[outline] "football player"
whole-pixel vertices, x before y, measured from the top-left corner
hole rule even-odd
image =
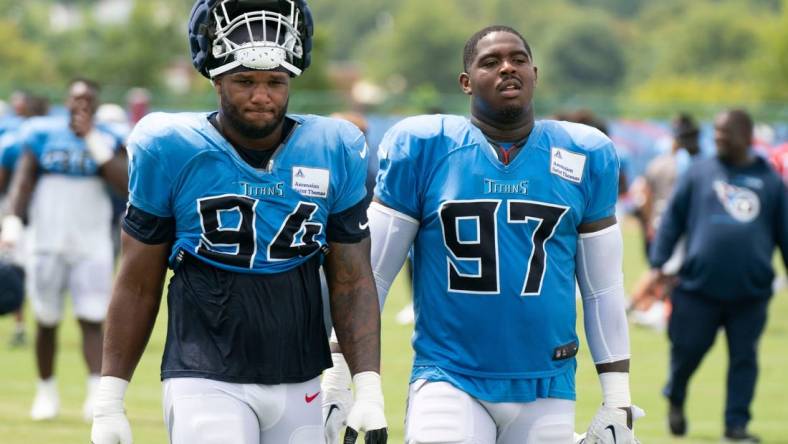
[[[35,347],[38,372],[40,378],[30,414],[33,420],[51,419],[58,414],[59,400],[54,373],[57,328],[62,318],[65,293],[69,292],[73,299],[73,308],[82,332],[83,352],[89,373],[83,415],[87,421],[92,417],[92,407],[101,366],[102,329],[110,294],[114,262],[110,232],[111,207],[107,184],[123,194],[127,188],[127,167],[120,140],[104,127],[94,124],[94,115],[98,105],[98,85],[87,79],[76,79],[69,84],[66,106],[69,112],[66,117],[40,117],[27,122],[21,130],[19,137],[21,152],[8,196],[9,212],[3,219],[0,239],[5,246],[16,245],[19,241],[25,217],[29,217],[30,227],[26,234],[31,256],[27,259],[28,293],[37,324]]]
[[[21,133],[20,127],[32,117],[46,115],[48,111],[48,99],[24,93],[21,106],[16,107],[18,120],[7,120],[4,125],[0,122],[0,193],[5,197],[21,151],[20,137]],[[24,295],[24,278],[25,242],[21,238],[11,250],[0,248],[0,262],[7,261],[10,268],[18,270],[16,274],[22,276],[22,295]],[[20,347],[26,345],[25,325],[23,311],[22,305],[14,312],[15,328],[9,344],[12,347]],[[12,288],[14,283],[8,283]],[[14,276],[12,273],[5,276]]]
[[[366,443],[386,443],[387,435],[380,378],[380,321],[377,295],[369,261],[369,232],[364,203],[367,148],[362,134],[350,123],[319,116],[287,114],[291,80],[309,66],[313,22],[304,0],[197,0],[191,12],[189,34],[194,67],[212,82],[220,102],[217,113],[149,114],[138,123],[129,139],[130,169],[130,201],[123,223],[121,264],[108,315],[101,383],[91,436],[93,444],[131,443],[130,427],[123,408],[124,393],[152,329],[158,311],[167,265],[175,271],[168,288],[168,329],[162,365],[165,419],[171,443],[276,443],[311,444],[322,440],[319,375],[332,364],[322,313],[318,268],[324,260],[331,297],[332,318],[355,382],[356,399],[345,441],[354,443],[356,434],[365,432]]]
[[[407,443],[574,443],[575,377],[577,349],[575,279],[580,285],[588,343],[601,381],[603,402],[587,430],[584,443],[634,443],[629,382],[629,348],[622,275],[622,238],[614,214],[618,188],[619,165],[613,143],[598,130],[581,124],[534,119],[533,95],[538,76],[530,46],[515,29],[494,25],[477,32],[466,42],[460,87],[471,99],[471,118],[441,115],[407,118],[386,133],[379,150],[381,168],[369,217],[372,240],[372,262],[380,296],[384,296],[403,263],[412,244],[414,251],[415,354],[410,384],[405,433]],[[338,407],[326,412],[328,427],[335,423],[349,403],[335,374],[329,375],[324,391],[336,395]]]

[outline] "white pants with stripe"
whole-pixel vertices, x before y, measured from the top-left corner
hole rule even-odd
[[[574,442],[575,401],[560,399],[540,399],[526,403],[493,403],[476,399],[448,383],[418,380],[410,385],[406,423],[406,444],[570,444]]]
[[[301,383],[272,385],[231,383],[198,378],[171,378],[163,381],[164,416],[171,444],[276,444],[280,443],[297,444],[314,444],[323,442],[323,435],[319,376],[311,380]]]

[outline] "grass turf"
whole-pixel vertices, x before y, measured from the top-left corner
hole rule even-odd
[[[29,410],[35,390],[35,378],[32,342],[33,323],[28,313],[28,345],[21,349],[9,349],[5,344],[13,329],[12,319],[8,316],[0,318],[0,444],[84,443],[89,441],[89,425],[81,420],[81,408],[85,387],[85,367],[82,360],[78,327],[69,314],[60,329],[57,362],[57,376],[61,399],[61,415],[53,421],[34,423],[29,418]],[[666,404],[660,393],[667,372],[668,346],[665,334],[636,327],[631,328],[633,401],[646,410],[647,416],[636,424],[638,438],[645,444],[678,443],[686,444],[719,442],[723,426],[722,420],[727,361],[724,335],[719,335],[714,347],[692,379],[686,408],[690,433],[683,439],[670,438],[666,425]],[[788,354],[784,353],[788,339],[788,291],[784,290],[772,300],[768,325],[760,346],[760,373],[756,396],[752,409],[754,419],[749,427],[762,436],[764,443],[788,443],[788,402],[788,388],[784,373],[788,367]],[[409,296],[405,280],[400,278],[395,282],[383,316],[383,358],[382,371],[391,443],[403,443],[404,412],[412,353],[410,347],[411,325],[399,325],[394,320],[395,315],[408,301]],[[159,366],[165,333],[165,311],[163,307],[152,337],[128,391],[126,404],[136,444],[167,443],[162,417]],[[586,427],[601,400],[599,384],[581,331],[581,348],[577,378],[578,396],[576,430]],[[645,269],[638,232],[632,224],[625,224],[625,277],[628,290]]]

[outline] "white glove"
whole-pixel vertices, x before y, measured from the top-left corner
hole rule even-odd
[[[95,129],[92,129],[85,137],[85,142],[87,147],[87,151],[99,167],[103,165],[113,158],[115,154],[114,147],[114,143],[110,136],[101,133]]]
[[[352,376],[355,389],[355,401],[347,417],[347,427],[344,438],[343,444],[354,444],[359,432],[365,432],[364,444],[385,444],[387,440],[387,425],[384,413],[384,403],[380,375],[372,371],[365,371]]]
[[[576,436],[576,442],[586,444],[638,444],[639,442],[634,435],[634,431],[627,426],[627,411],[621,408],[609,407],[604,405],[601,406],[592,420],[587,432],[581,436]],[[645,416],[645,411],[634,405],[628,408],[632,411],[632,420]]]
[[[325,444],[337,444],[341,430],[346,424],[346,418],[353,404],[353,398],[351,390],[351,374],[343,355],[339,353],[331,353],[333,367],[324,371],[321,382],[322,404]]]
[[[13,214],[8,214],[2,218],[2,224],[0,228],[0,242],[11,247],[13,247],[19,240],[24,229],[23,221],[17,216]]]
[[[91,432],[91,444],[133,444],[131,429],[123,405],[123,399],[128,384],[126,380],[110,376],[103,376],[100,381],[93,411],[93,422]]]

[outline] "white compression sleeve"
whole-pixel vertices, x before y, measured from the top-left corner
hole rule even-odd
[[[390,287],[407,258],[408,252],[418,232],[419,222],[413,218],[376,202],[372,202],[368,210],[369,227],[371,235],[371,262],[381,309],[382,310]]]
[[[627,320],[625,311],[626,307],[623,282],[622,262],[623,258],[623,242],[619,225],[616,224],[596,232],[580,234],[577,245],[576,262],[576,273],[582,297],[586,336],[593,359],[596,364],[614,362],[630,358],[629,338]]]

